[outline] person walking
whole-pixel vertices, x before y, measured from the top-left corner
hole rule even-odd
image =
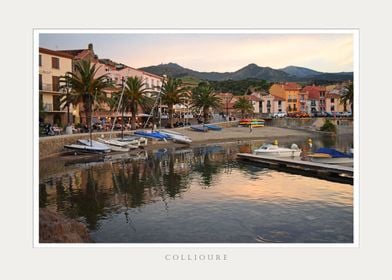
[[[248,132],[252,133],[253,127],[252,129],[252,124],[250,123],[249,125],[250,131]]]

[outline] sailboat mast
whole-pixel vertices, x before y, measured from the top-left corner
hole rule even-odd
[[[114,129],[117,117],[121,105],[124,92],[125,88],[125,83],[123,83],[122,90],[119,101],[117,108],[115,117],[112,127],[111,131],[110,136],[109,138],[111,139],[112,138],[112,134]],[[124,122],[123,119],[122,122]]]
[[[90,118],[90,130],[89,128],[90,134],[90,146],[92,146],[92,109],[91,94],[89,93],[88,92],[89,96],[89,102]]]

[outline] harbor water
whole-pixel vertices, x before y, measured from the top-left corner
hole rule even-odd
[[[131,156],[114,156],[107,158],[80,159],[71,156],[39,161],[39,206],[77,220],[86,225],[94,242],[99,243],[353,243],[353,185],[334,182],[328,180],[287,173],[236,161],[236,152],[250,152],[263,143],[240,141],[231,143],[209,144],[192,147],[170,148],[140,152]],[[294,142],[306,153],[311,152],[320,147],[334,147],[346,152],[353,145],[352,136],[331,137],[325,136],[313,139],[311,148],[307,139],[287,139],[279,141],[279,145],[288,147]]]

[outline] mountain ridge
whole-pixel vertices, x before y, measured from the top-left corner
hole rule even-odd
[[[178,78],[189,76],[202,80],[217,81],[232,80],[255,79],[259,79],[273,82],[296,81],[298,82],[328,80],[335,81],[353,80],[353,72],[338,72],[334,73],[317,71],[309,68],[297,66],[288,66],[280,69],[276,69],[269,67],[258,66],[257,64],[251,63],[233,72],[201,72],[186,68],[176,63],[171,62],[169,63],[138,68],[141,70],[162,76],[164,74]]]

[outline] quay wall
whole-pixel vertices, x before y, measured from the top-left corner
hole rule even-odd
[[[274,118],[276,119],[272,119],[266,120],[266,125],[281,127],[295,128],[298,127],[309,128],[316,127],[314,128],[319,128],[325,123],[326,119],[330,120],[332,123],[338,126],[343,126],[352,127],[353,125],[353,119],[335,118]]]
[[[64,151],[64,145],[72,144],[76,143],[80,139],[90,139],[90,133],[76,133],[78,134],[66,135],[67,134],[53,136],[39,137],[39,159],[42,159],[53,156],[60,153]],[[92,132],[92,139],[96,140],[100,137],[104,136],[104,138],[108,139],[111,133],[110,131],[106,132]],[[217,123],[217,125],[227,128],[228,127],[238,126],[238,121],[227,122]],[[121,137],[121,131],[116,131],[112,133],[112,137]],[[182,131],[189,130],[189,127],[182,127],[174,129],[177,131]],[[123,135],[132,135],[133,133],[132,131],[126,130]],[[152,141],[153,144],[156,141]]]

